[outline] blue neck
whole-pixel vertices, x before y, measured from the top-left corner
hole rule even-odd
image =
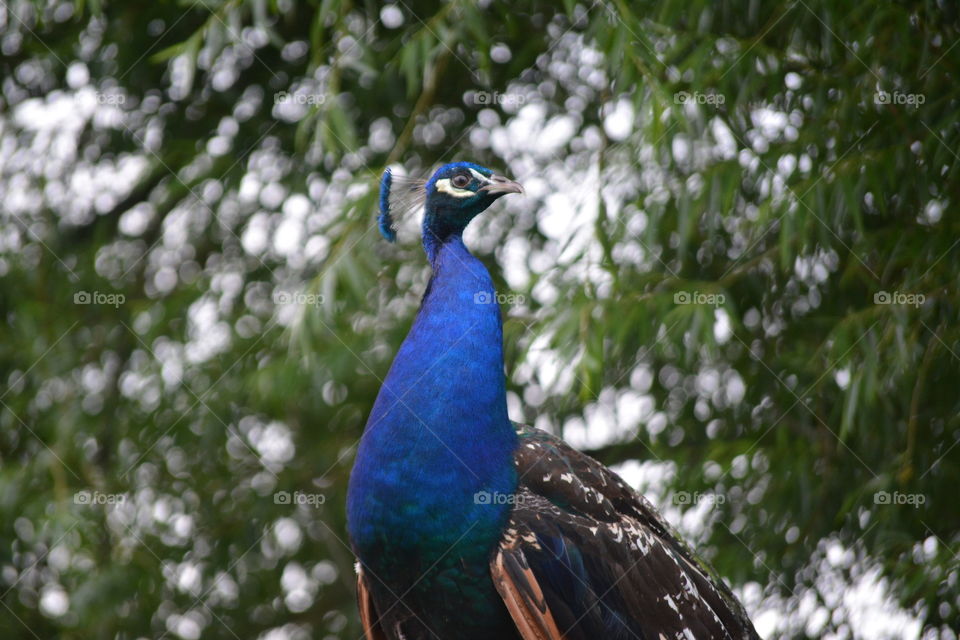
[[[441,209],[428,202],[426,206],[422,227],[422,243],[428,258],[436,274],[438,267],[437,262],[443,247],[449,243],[459,244],[462,250],[473,262],[479,263],[463,245],[462,236],[463,229],[470,219],[460,225],[456,222],[458,212],[447,209]],[[480,269],[485,269],[480,265]]]
[[[507,415],[500,309],[493,301],[493,282],[484,265],[467,251],[459,232],[443,238],[424,241],[434,272],[415,322],[398,353],[377,397],[357,454],[348,497],[348,527],[359,557],[366,562],[387,547],[427,556],[444,553],[454,541],[469,530],[479,546],[495,543],[511,505],[489,503],[474,498],[479,491],[510,496],[517,485],[512,457],[517,438]]]

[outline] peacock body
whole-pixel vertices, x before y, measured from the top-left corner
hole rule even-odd
[[[489,271],[467,250],[461,235],[470,221],[506,193],[523,192],[520,186],[477,164],[461,162],[444,165],[416,192],[424,197],[423,243],[433,271],[419,312],[382,385],[359,446],[348,492],[348,529],[358,561],[358,596],[367,640],[473,639],[574,640],[582,638],[756,638],[754,628],[736,599],[681,542],[653,507],[608,469],[545,432],[512,423],[507,416],[501,317]],[[381,231],[392,240],[391,198],[398,189],[388,171],[381,186]]]

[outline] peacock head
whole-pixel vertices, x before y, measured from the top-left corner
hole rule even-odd
[[[472,219],[481,213],[500,197],[509,193],[523,193],[523,187],[518,183],[496,174],[488,168],[469,162],[455,162],[441,166],[425,184],[413,186],[395,186],[389,169],[385,172],[381,183],[380,202],[380,228],[383,235],[390,241],[394,240],[393,218],[397,208],[411,208],[407,204],[395,204],[395,196],[412,195],[416,201],[422,199],[424,206],[423,235],[424,243],[430,245],[443,241],[452,235],[460,235]]]

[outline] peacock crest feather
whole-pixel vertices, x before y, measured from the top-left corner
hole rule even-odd
[[[398,222],[418,210],[423,206],[426,197],[425,180],[417,178],[394,174],[391,168],[386,168],[380,181],[378,226],[382,236],[389,242],[395,242]]]

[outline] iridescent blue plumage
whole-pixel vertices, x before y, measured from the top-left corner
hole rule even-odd
[[[359,446],[348,492],[348,530],[359,561],[358,597],[367,640],[484,639],[560,640],[679,637],[754,638],[756,634],[735,598],[696,559],[649,504],[606,468],[547,433],[511,423],[507,414],[500,311],[493,299],[493,282],[484,265],[468,252],[461,236],[468,223],[504,194],[522,192],[519,185],[477,164],[462,162],[443,165],[415,195],[424,197],[423,244],[433,270],[421,308],[382,385]],[[379,226],[387,239],[394,237],[396,183],[388,170],[381,185]]]
[[[478,502],[476,494],[511,496],[518,482],[510,459],[518,441],[507,415],[503,369],[501,317],[497,305],[476,303],[493,292],[493,283],[486,269],[464,246],[461,235],[467,223],[507,190],[478,190],[487,184],[475,184],[472,195],[462,194],[451,178],[467,165],[457,164],[441,168],[426,186],[424,241],[434,272],[419,313],[382,386],[364,432],[351,478],[348,512],[351,538],[359,557],[381,581],[381,600],[412,582],[412,578],[429,567],[434,567],[405,597],[411,607],[429,606],[438,591],[472,592],[473,617],[481,621],[475,638],[510,624],[489,578],[484,582],[490,551],[505,525],[510,505]],[[464,626],[451,609],[449,621],[439,617],[432,626],[453,633]],[[389,198],[391,177],[385,173],[380,203]],[[489,179],[493,172],[473,164],[477,172]],[[508,185],[491,179],[489,185]]]

